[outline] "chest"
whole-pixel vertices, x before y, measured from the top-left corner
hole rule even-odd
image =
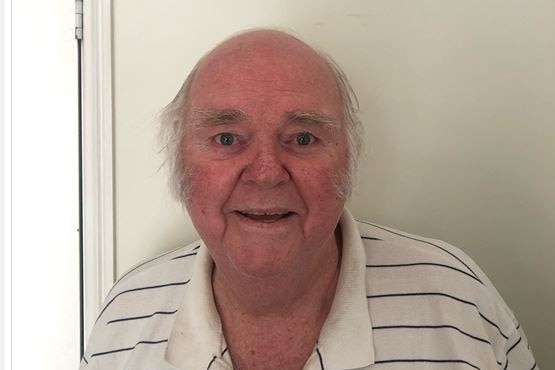
[[[319,331],[307,329],[301,325],[291,326],[284,325],[275,327],[250,329],[246,332],[240,329],[233,332],[226,333],[226,340],[228,344],[229,354],[235,370],[253,370],[262,369],[266,370],[279,369],[302,370],[316,348]]]

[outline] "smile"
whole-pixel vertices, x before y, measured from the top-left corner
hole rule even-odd
[[[294,214],[293,212],[285,211],[264,211],[244,210],[239,211],[235,212],[242,217],[252,221],[264,223],[273,223],[289,217]]]

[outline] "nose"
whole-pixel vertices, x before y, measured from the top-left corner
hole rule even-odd
[[[263,143],[250,153],[248,162],[243,171],[241,177],[242,181],[255,184],[262,187],[271,188],[284,183],[290,180],[290,175],[283,161],[283,154],[278,144]]]

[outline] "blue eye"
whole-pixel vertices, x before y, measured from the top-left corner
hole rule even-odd
[[[305,132],[300,134],[296,137],[296,141],[298,145],[300,145],[305,146],[310,144],[313,140],[313,136],[310,134]]]
[[[216,141],[220,144],[225,146],[229,146],[233,144],[235,141],[235,139],[233,135],[229,133],[223,133],[216,136]]]

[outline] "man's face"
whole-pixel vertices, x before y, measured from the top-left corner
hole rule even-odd
[[[209,249],[218,267],[230,269],[255,277],[274,275],[305,267],[309,262],[317,260],[322,249],[334,245],[334,232],[344,204],[338,196],[337,185],[347,166],[347,143],[340,94],[330,70],[313,51],[291,40],[276,39],[252,41],[247,36],[222,45],[203,62],[191,86],[183,145],[189,193],[187,208],[195,226]]]

